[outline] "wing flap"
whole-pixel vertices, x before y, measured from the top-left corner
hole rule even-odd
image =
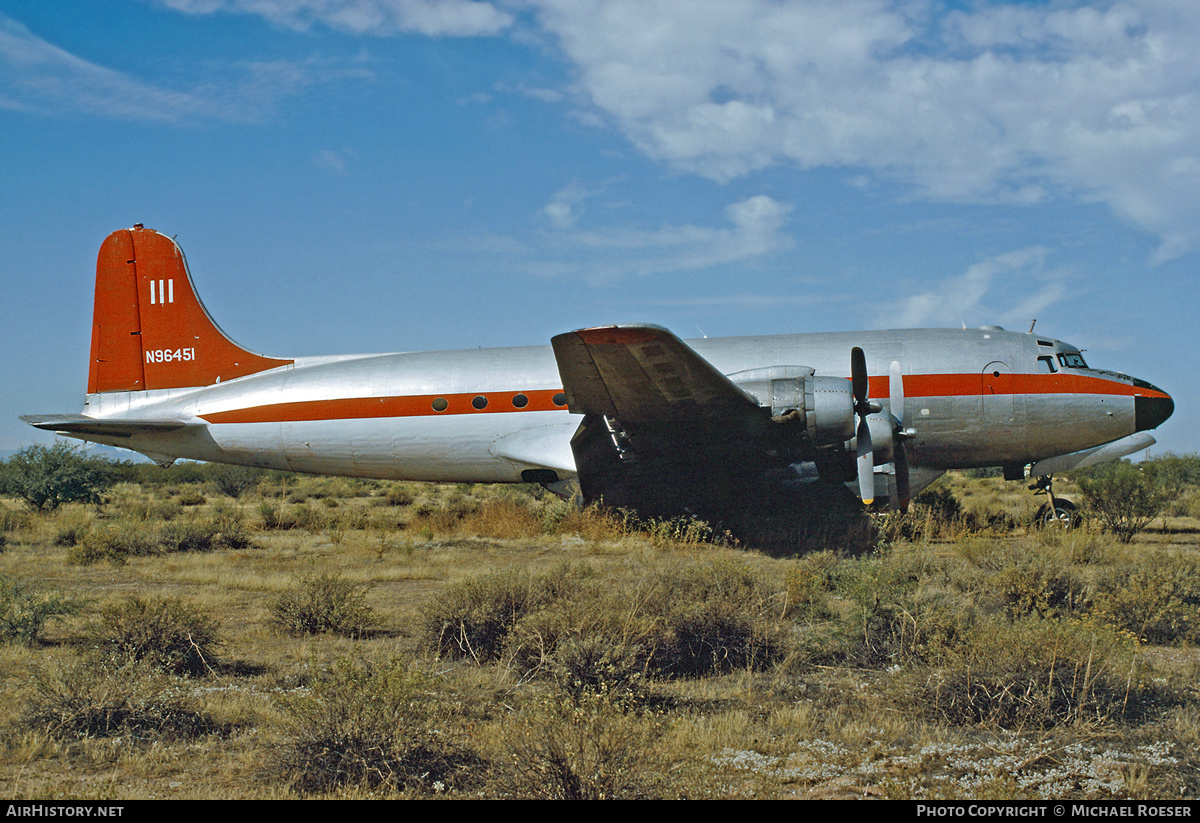
[[[570,410],[578,414],[598,414],[619,419],[625,424],[703,421],[714,421],[745,414],[759,407],[757,401],[666,328],[650,325],[624,325],[582,329],[553,337],[552,343]]]

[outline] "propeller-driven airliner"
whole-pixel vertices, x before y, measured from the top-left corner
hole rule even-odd
[[[139,452],[165,466],[181,458],[309,473],[422,481],[539,483],[561,494],[576,484],[583,499],[659,513],[685,513],[737,505],[769,489],[801,488],[816,481],[844,485],[868,504],[886,497],[898,508],[948,469],[1003,467],[1006,479],[1037,478],[1134,453],[1156,442],[1150,433],[1173,413],[1171,396],[1142,379],[1089,367],[1078,347],[1044,335],[987,328],[895,330],[682,340],[663,327],[648,324],[599,326],[557,334],[548,346],[276,359],[248,352],[222,333],[198,298],[182,251],[173,239],[139,224],[110,234],[98,253],[87,395],[81,413],[22,417],[34,427]]]

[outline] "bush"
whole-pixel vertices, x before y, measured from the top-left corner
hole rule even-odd
[[[580,701],[553,700],[530,705],[510,726],[505,742],[510,755],[508,770],[501,780],[504,793],[518,798],[563,800],[652,799],[665,797],[667,768],[655,745],[663,731],[661,721],[628,713],[604,698],[592,695]]]
[[[1093,614],[1119,628],[1130,632],[1145,642],[1164,645],[1200,642],[1200,562],[1189,557],[1150,556],[1135,564],[1122,565],[1098,580],[1094,597]]]
[[[237,498],[246,492],[251,490],[257,486],[263,474],[262,470],[243,466],[221,464],[213,468],[211,475],[212,483],[220,493],[232,498]]]
[[[901,545],[868,558],[844,565],[838,579],[836,593],[850,601],[850,608],[845,612],[840,629],[845,654],[863,665],[888,666],[936,663],[964,641],[964,637],[980,619],[982,610],[978,602],[981,585],[979,570],[959,558],[940,557],[927,552],[905,551]]]
[[[68,561],[85,565],[102,560],[120,564],[131,556],[151,555],[179,552],[201,552],[222,549],[243,549],[253,544],[237,510],[215,508],[207,518],[176,519],[153,526],[127,519],[108,523],[100,527],[63,536],[65,542],[71,544],[68,553]]]
[[[516,572],[470,578],[446,591],[425,612],[424,644],[443,655],[482,663],[506,658],[525,675],[538,670],[558,678],[571,694],[589,690],[630,692],[644,676],[689,677],[772,665],[783,659],[790,649],[788,624],[778,616],[782,611],[781,596],[771,592],[743,564],[718,561],[673,567],[612,588],[591,584],[587,570],[564,566],[539,578]]]
[[[834,576],[839,560],[832,551],[819,551],[799,557],[786,574],[786,617],[809,621],[826,619],[833,616],[828,597],[834,586]]]
[[[560,690],[578,704],[593,696],[605,699],[620,707],[635,707],[646,702],[645,686],[647,661],[644,647],[639,644],[615,641],[605,636],[575,636],[556,643],[547,663],[550,674]]]
[[[362,637],[378,623],[375,611],[365,603],[369,587],[348,581],[336,574],[320,574],[302,577],[292,589],[276,598],[271,607],[275,625],[289,635],[298,636],[328,633],[351,638]]]
[[[193,708],[187,698],[182,698],[171,679],[160,672],[139,664],[116,666],[98,665],[89,660],[62,671],[34,670],[35,693],[26,706],[19,724],[27,728],[43,730],[55,739],[74,740],[82,738],[119,738],[124,742],[188,739],[211,734],[227,734],[230,729]]]
[[[100,493],[115,481],[114,464],[103,458],[85,455],[82,449],[60,442],[49,447],[38,445],[31,446],[17,452],[0,468],[0,491],[22,498],[35,510],[50,511],[67,502],[96,503],[101,502]]]
[[[428,677],[401,661],[394,660],[380,664],[339,662],[316,678],[309,694],[281,699],[281,707],[287,719],[284,743],[273,750],[271,769],[300,794],[324,793],[349,786],[396,791],[447,791],[465,785],[478,758],[468,751],[447,741],[434,726],[428,704]]]
[[[1084,611],[1089,597],[1084,582],[1064,562],[1041,556],[1020,556],[1014,564],[998,571],[989,582],[989,587],[1003,598],[1007,616],[1012,619],[1030,615],[1045,618],[1060,617]]]
[[[780,661],[787,653],[787,624],[772,617],[782,611],[772,592],[741,562],[715,561],[683,566],[674,566],[647,582],[646,590],[637,594],[642,608],[662,631],[648,641],[652,649],[651,664],[656,671],[667,676],[699,676],[745,668],[764,668]]]
[[[1150,474],[1168,497],[1172,499],[1182,495],[1186,488],[1200,486],[1200,455],[1194,454],[1177,455],[1170,451],[1158,457],[1145,459],[1139,464],[1145,473]]]
[[[21,580],[0,575],[0,641],[21,643],[30,646],[34,645],[43,626],[48,620],[76,613],[82,609],[82,602],[73,597],[43,590]]]
[[[217,624],[198,609],[186,605],[176,599],[143,599],[135,597],[104,606],[88,631],[88,643],[103,661],[125,664],[140,662],[174,674],[197,676],[211,672],[216,661],[215,653],[220,647]]]
[[[511,571],[469,578],[449,587],[422,611],[423,644],[440,655],[454,659],[470,658],[481,664],[500,659],[510,633],[523,617],[548,605],[567,591],[575,588],[579,573],[564,569],[539,578],[532,577],[528,573]]]
[[[1131,680],[1133,643],[1112,630],[1076,620],[1051,621],[1028,619],[1013,623],[991,622],[977,626],[942,668],[930,677],[923,675],[922,696],[930,710],[951,724],[968,726],[981,723],[1008,729],[1048,729],[1062,724],[1104,721],[1139,707],[1142,695],[1137,683]]]
[[[1075,474],[1073,478],[1083,493],[1088,509],[1097,516],[1105,530],[1111,533],[1122,543],[1127,543],[1157,516],[1169,499],[1169,495],[1156,483],[1153,475],[1124,460],[1104,463]]]

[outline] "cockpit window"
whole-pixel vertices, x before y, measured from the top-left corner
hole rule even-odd
[[[1070,368],[1075,368],[1086,369],[1087,365],[1082,356],[1079,352],[1058,353],[1058,360],[1063,367]]]
[[[1056,372],[1057,368],[1054,364],[1052,356],[1047,355],[1045,356],[1039,356],[1037,359],[1037,364],[1038,372],[1044,374],[1052,374]]]

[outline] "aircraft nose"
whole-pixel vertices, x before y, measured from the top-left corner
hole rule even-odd
[[[1160,389],[1150,384],[1135,380],[1135,384],[1147,393],[1135,397],[1135,425],[1137,431],[1143,431],[1155,428],[1168,419],[1174,411],[1174,403],[1171,397]]]

